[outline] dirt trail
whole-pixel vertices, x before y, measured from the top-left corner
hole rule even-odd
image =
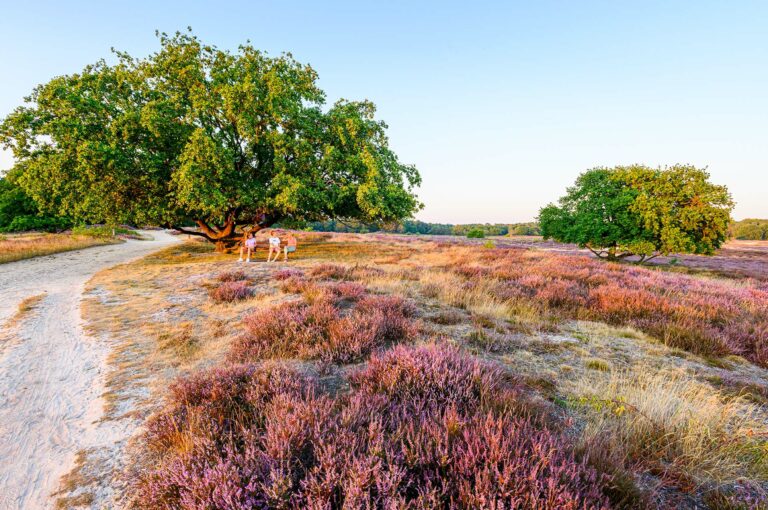
[[[129,241],[123,244],[103,246],[30,259],[0,265],[0,327],[7,329],[6,323],[16,312],[23,298],[46,293],[40,304],[0,341],[0,510],[48,508],[52,506],[51,493],[57,489],[59,478],[71,468],[78,449],[93,439],[87,436],[99,433],[93,424],[102,414],[103,379],[108,348],[83,333],[79,308],[85,283],[97,271],[135,259],[178,241],[175,237],[161,231],[150,231],[153,241]]]

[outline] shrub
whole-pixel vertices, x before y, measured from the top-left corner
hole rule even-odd
[[[585,361],[585,366],[589,369],[606,372],[610,371],[611,367],[609,363],[603,359],[595,358],[591,358]]]
[[[359,301],[356,306],[343,315],[329,299],[321,299],[311,302],[296,302],[286,303],[270,309],[255,311],[244,318],[246,332],[233,343],[230,359],[240,362],[266,358],[287,357],[297,357],[303,359],[319,359],[327,362],[348,363],[361,360],[375,349],[388,343],[410,341],[418,334],[417,325],[411,319],[415,310],[411,304],[401,299],[376,296],[369,296]]]
[[[248,281],[224,281],[209,291],[209,295],[212,300],[218,303],[240,301],[253,296],[254,292],[248,285]]]
[[[220,282],[229,282],[242,281],[249,280],[249,276],[245,272],[241,270],[235,270],[233,271],[227,271],[218,275],[216,279]]]
[[[453,310],[447,311],[441,311],[429,319],[436,324],[445,325],[454,325],[462,323],[465,319],[464,315],[460,313]]]
[[[485,232],[481,229],[476,228],[468,231],[466,235],[467,238],[484,238],[485,236]]]
[[[368,296],[360,301],[355,309],[359,316],[380,316],[381,318],[378,323],[378,337],[384,342],[394,342],[402,339],[410,340],[417,335],[417,329],[415,323],[411,320],[416,314],[416,308],[412,303],[398,296]]]
[[[305,291],[310,286],[315,286],[314,283],[310,282],[302,277],[292,276],[281,280],[279,286],[282,291],[287,293],[294,294],[299,294]]]
[[[343,300],[355,301],[360,299],[366,295],[366,288],[361,284],[354,282],[337,282],[326,287],[332,296],[338,299]]]
[[[331,398],[317,393],[315,381],[279,366],[241,366],[211,370],[175,384],[168,408],[152,419],[142,442],[149,455],[147,468],[136,472],[133,482],[136,506],[149,510],[175,508],[203,509],[302,508],[415,508],[456,509],[493,508],[588,510],[610,508],[604,494],[607,479],[575,457],[567,437],[510,412],[509,403],[525,406],[525,397],[516,383],[502,375],[496,367],[474,360],[453,349],[431,346],[414,349],[399,348],[373,359],[370,366],[355,373],[351,393]]]
[[[755,484],[747,482],[742,482],[731,490],[727,490],[717,489],[707,492],[704,497],[704,502],[710,510],[768,510],[768,495],[764,489]]]
[[[321,264],[314,267],[310,270],[310,275],[316,278],[323,279],[346,280],[352,279],[352,271],[350,268],[336,264]]]
[[[274,280],[281,281],[291,279],[301,279],[304,277],[304,273],[302,271],[295,269],[282,269],[275,272],[273,276]]]

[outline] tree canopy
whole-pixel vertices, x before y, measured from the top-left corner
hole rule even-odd
[[[221,243],[235,239],[239,227],[263,228],[279,221],[316,221],[331,218],[354,218],[363,221],[394,221],[406,218],[421,207],[412,189],[421,183],[416,168],[401,163],[388,144],[385,124],[375,119],[375,106],[369,101],[339,101],[324,110],[325,93],[317,87],[317,72],[286,54],[273,58],[246,43],[233,53],[205,44],[189,32],[172,35],[159,34],[160,50],[141,60],[119,51],[114,66],[100,60],[79,73],[55,78],[34,89],[25,106],[17,108],[0,124],[0,143],[13,151],[18,185],[43,209],[78,221],[153,224],[189,231],[184,226],[197,225],[193,233]]]
[[[639,165],[610,168],[596,168],[581,174],[556,205],[550,204],[540,210],[539,220],[543,236],[589,248],[598,256],[615,259],[638,255],[642,261],[660,254],[679,253],[712,254],[726,240],[733,202],[726,187],[710,183],[707,171],[686,164],[654,169]]]

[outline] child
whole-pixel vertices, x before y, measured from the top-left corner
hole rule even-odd
[[[269,251],[268,255],[267,262],[276,261],[279,256],[280,252],[280,247],[281,241],[279,237],[277,237],[277,232],[273,230],[270,232],[269,243]],[[272,255],[274,252],[274,259],[272,259]]]
[[[297,244],[297,240],[293,234],[289,233],[286,240],[286,245],[284,248],[284,261],[287,262],[288,260],[288,253],[292,253],[296,251]]]
[[[244,250],[247,250],[247,254],[245,262],[249,264],[252,251],[255,255],[256,240],[253,233],[248,233],[244,246],[241,245],[239,262],[243,262],[243,254]]]

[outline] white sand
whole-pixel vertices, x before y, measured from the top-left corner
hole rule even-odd
[[[94,425],[103,413],[104,378],[108,348],[104,343],[89,337],[83,332],[79,308],[85,283],[98,271],[142,256],[176,242],[177,238],[161,231],[150,231],[153,241],[129,241],[123,244],[96,247],[46,256],[0,265],[0,326],[15,314],[22,299],[44,293],[46,298],[8,335],[14,339],[0,346],[0,510],[49,508],[54,504],[51,495],[58,487],[60,477],[72,468],[76,452],[81,448],[110,438],[93,437],[105,434],[107,429]]]

